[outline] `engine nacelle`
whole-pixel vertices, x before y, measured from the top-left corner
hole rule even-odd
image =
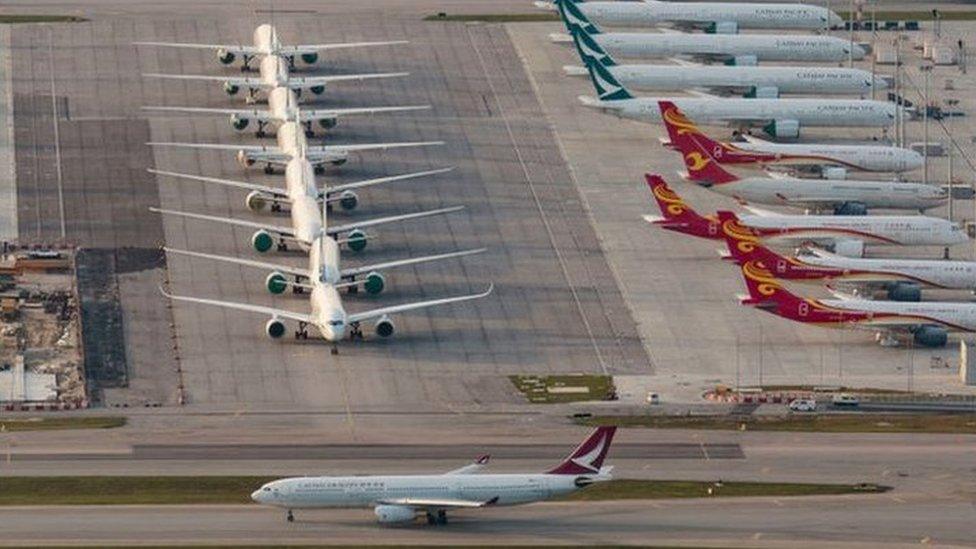
[[[840,180],[846,179],[848,173],[846,168],[833,166],[822,168],[821,175],[823,179]]]
[[[389,317],[384,315],[375,323],[375,333],[379,336],[385,338],[392,336],[395,330],[395,325]]]
[[[357,252],[361,251],[367,246],[367,235],[362,230],[354,229],[347,234],[346,240],[346,244],[350,250]]]
[[[240,90],[240,86],[229,82],[225,82],[223,86],[224,91],[229,95],[233,96],[237,94]]]
[[[398,505],[379,505],[373,510],[379,523],[399,523],[411,521],[415,519],[416,513],[414,509],[410,507]]]
[[[334,166],[340,166],[344,164],[348,161],[348,158],[340,158],[332,160],[329,162]]]
[[[766,125],[763,129],[767,134],[774,137],[787,138],[795,138],[799,137],[800,127],[799,121],[795,120],[775,120]]]
[[[730,21],[722,21],[720,22],[715,22],[711,23],[705,28],[705,32],[709,34],[738,34],[738,26],[736,22]]]
[[[277,339],[282,337],[285,333],[286,329],[284,323],[276,319],[272,319],[267,322],[266,327],[266,332],[269,337],[273,339]]]
[[[908,283],[897,283],[889,287],[887,292],[888,300],[906,302],[917,302],[921,301],[921,296],[922,292],[921,287],[916,284]]]
[[[373,295],[381,293],[385,287],[385,277],[380,273],[376,271],[371,271],[363,278],[363,287],[366,292]]]
[[[947,330],[939,326],[922,326],[915,331],[913,335],[914,341],[916,345],[932,348],[945,347],[948,341],[948,334]]]
[[[265,284],[268,291],[272,294],[281,294],[287,289],[288,285],[287,277],[283,273],[275,271],[271,273],[266,277]]]
[[[311,52],[309,53],[304,53],[300,55],[303,62],[307,64],[315,64],[319,58],[319,54],[316,52]]]
[[[317,86],[313,86],[309,87],[309,89],[312,93],[316,95],[320,95],[324,93],[326,88],[325,85],[315,85]]]
[[[744,94],[744,98],[776,99],[779,98],[779,91],[777,86],[754,86]]]
[[[267,209],[270,202],[265,194],[260,191],[255,190],[248,193],[245,199],[245,205],[247,209],[253,212],[261,212]]]
[[[219,49],[217,52],[217,58],[219,62],[225,65],[228,65],[234,62],[237,56],[232,52],[227,51],[224,49]]]
[[[341,193],[339,199],[339,203],[343,210],[351,210],[355,209],[358,205],[358,195],[354,192],[350,190],[346,190]]]
[[[231,124],[235,130],[239,131],[243,131],[249,126],[250,120],[245,117],[241,117],[235,114],[230,117]]]
[[[325,129],[330,129],[335,127],[338,123],[338,119],[334,117],[329,118],[323,118],[318,120],[318,124]]]
[[[236,159],[239,164],[245,168],[248,168],[254,165],[255,161],[243,150],[239,150],[236,155]]]
[[[846,202],[834,208],[834,215],[860,216],[867,215],[868,211],[867,206],[862,202]]]
[[[833,246],[834,253],[847,257],[863,257],[864,249],[864,242],[860,240],[845,240],[836,242]]]
[[[757,56],[753,55],[738,55],[726,61],[725,64],[731,66],[755,66],[758,64],[758,60]]]
[[[274,239],[271,234],[263,230],[258,230],[251,236],[251,244],[254,249],[260,253],[264,253],[270,250],[274,245]]]

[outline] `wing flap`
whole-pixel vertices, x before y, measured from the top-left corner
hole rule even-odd
[[[277,308],[234,302],[169,294],[161,288],[160,289],[164,296],[172,300],[212,306],[270,316],[274,318],[282,318],[300,322],[313,323],[313,319],[310,315]]]
[[[497,502],[498,496],[489,500],[482,501],[442,498],[401,498],[385,499],[377,502],[387,505],[396,505],[423,508],[479,508],[492,505]]]
[[[285,236],[294,237],[295,233],[293,228],[230,218],[164,209],[156,208],[150,208],[150,211],[161,214],[187,218],[221,223],[253,229],[259,230],[263,230]]]

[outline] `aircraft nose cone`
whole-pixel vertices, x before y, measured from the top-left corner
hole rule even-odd
[[[250,496],[253,501],[257,503],[263,503],[263,496],[261,490],[262,489],[258,489],[253,492]]]

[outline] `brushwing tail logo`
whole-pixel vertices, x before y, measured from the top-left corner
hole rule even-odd
[[[696,172],[701,170],[711,162],[712,158],[707,158],[701,153],[696,150],[685,155],[686,165],[690,172]]]
[[[652,188],[652,192],[657,200],[666,206],[666,213],[673,216],[679,216],[683,214],[687,211],[687,206],[681,197],[680,197],[665,184],[660,184]]]
[[[735,219],[727,219],[722,224],[722,230],[725,235],[735,241],[737,249],[744,253],[752,253],[760,242],[753,230],[741,224]]]
[[[765,266],[763,262],[755,260],[750,260],[742,265],[742,271],[744,276],[749,280],[754,283],[757,291],[762,295],[766,297],[770,297],[776,294],[777,290],[782,289],[782,287],[776,279],[771,271]]]
[[[676,130],[677,135],[684,135],[688,134],[695,135],[701,133],[691,120],[686,117],[677,107],[672,105],[664,111],[664,120]]]

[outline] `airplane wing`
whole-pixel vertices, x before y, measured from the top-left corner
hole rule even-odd
[[[421,105],[417,106],[368,107],[362,108],[319,109],[309,110],[300,110],[301,121],[340,118],[338,117],[353,115],[370,115],[382,113],[413,111],[430,109],[431,105]],[[233,114],[234,109],[222,109],[229,114]]]
[[[403,40],[395,41],[378,41],[356,42],[340,43],[318,44],[309,44],[289,46],[279,46],[275,53],[285,56],[298,55],[305,53],[312,53],[331,50],[368,47],[409,44],[409,41]]]
[[[272,113],[267,109],[244,109],[222,108],[190,107],[149,106],[145,106],[141,108],[145,110],[164,112],[171,112],[191,114],[206,114],[231,115],[243,119],[266,121],[272,120]]]
[[[493,290],[493,285],[490,285],[486,291],[481,293],[417,302],[403,304],[385,307],[359,313],[352,314],[348,316],[349,322],[358,322],[387,315],[426,308],[434,306],[456,303],[487,297]]]
[[[350,190],[367,187],[379,184],[409,179],[444,173],[454,170],[453,167],[439,169],[377,178],[326,187],[326,193],[339,193]]]
[[[477,457],[472,463],[456,469],[446,472],[445,475],[464,475],[473,474],[481,471],[486,465],[490,459],[490,454],[485,454]]]
[[[692,88],[684,90],[685,92],[692,96],[709,99],[721,99],[720,96],[709,93],[700,89]]]
[[[741,136],[746,142],[759,145],[765,145],[772,144],[770,141],[759,138],[746,133],[741,134]]]
[[[133,42],[133,45],[141,46],[170,47],[190,49],[200,49],[223,50],[227,52],[242,55],[254,55],[262,52],[253,46],[237,45],[204,44],[194,43],[159,42],[146,41]]]
[[[207,183],[211,183],[234,187],[246,190],[257,191],[282,199],[287,198],[286,192],[282,189],[240,181],[187,174],[151,169],[146,170],[153,174],[202,182]]]
[[[374,150],[379,150],[384,151],[390,149],[445,145],[444,141],[428,141],[426,142],[398,142],[363,144],[337,145],[324,145],[307,147],[306,151],[308,156],[314,156],[318,154],[341,153],[347,153]],[[239,149],[242,147],[228,146],[235,149]]]
[[[348,81],[359,81],[382,78],[391,78],[408,76],[409,72],[396,72],[394,73],[373,73],[340,75],[318,76],[297,77],[299,76],[289,76],[287,83],[288,87],[295,88],[307,88],[325,85],[330,83]]]
[[[785,214],[769,210],[754,207],[754,206],[742,204],[744,208],[754,214],[761,217],[781,217]]]
[[[157,213],[193,219],[216,222],[248,228],[258,230],[263,230],[281,235],[293,237],[295,233],[293,228],[254,222],[244,220],[199,214],[158,208],[150,208],[150,211]]]
[[[240,150],[253,153],[281,153],[280,147],[274,146],[212,143],[197,143],[175,142],[148,142],[147,145],[154,146],[219,150],[239,151]],[[314,147],[321,149],[322,147]]]
[[[268,270],[273,271],[278,271],[289,274],[309,278],[312,274],[306,269],[273,263],[226,256],[164,247],[163,250],[169,254],[181,255],[219,261]]]
[[[300,322],[313,323],[312,315],[263,306],[218,300],[175,295],[166,292],[161,287],[160,290],[165,297],[173,300],[200,304],[219,307],[247,312],[262,314],[276,318],[283,318]]]
[[[443,260],[458,257],[477,254],[485,252],[487,248],[475,249],[418,257],[404,259],[369,265],[348,269],[343,269],[340,274],[344,277],[347,276],[354,276],[367,273],[376,270],[382,270],[428,262]]]
[[[389,223],[456,212],[465,209],[464,205],[444,208],[384,217],[361,221],[330,227],[326,229],[328,234],[333,235],[351,231],[356,229],[360,229]]]
[[[194,75],[176,74],[146,73],[141,76],[151,78],[158,78],[184,80],[205,81],[221,82],[241,87],[256,88],[264,88],[268,86],[258,78],[239,76]]]
[[[667,59],[677,65],[687,67],[699,67],[703,66],[702,64],[697,62],[691,61],[676,57],[672,57]]]
[[[396,498],[377,501],[378,504],[391,505],[396,505],[421,508],[479,508],[494,505],[499,499],[497,496],[489,500],[484,501],[453,499],[443,498],[444,499],[430,498]]]

